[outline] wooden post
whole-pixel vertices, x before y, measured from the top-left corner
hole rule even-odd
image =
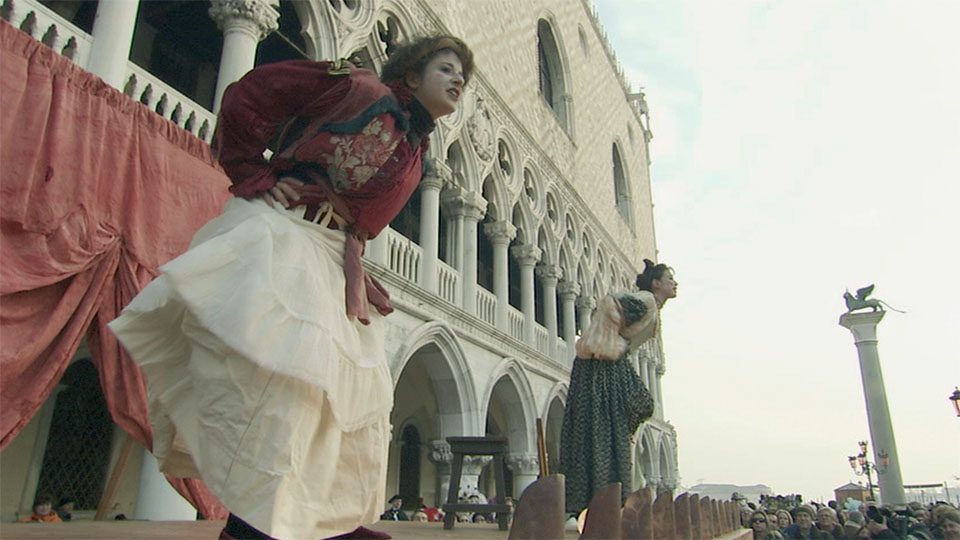
[[[98,504],[94,520],[104,520],[112,505],[121,479],[125,471],[131,453],[137,442],[125,431],[122,431],[123,443],[117,460],[113,467],[108,481],[103,494]]]
[[[689,504],[690,511],[691,531],[690,539],[698,540],[704,540],[700,500],[699,495],[695,494],[690,497]]]
[[[668,490],[661,493],[657,498],[653,506],[653,529],[654,538],[666,540],[672,540],[676,538],[675,529],[675,522],[672,491]]]
[[[690,514],[690,501],[688,493],[683,493],[674,500],[674,510],[675,528],[676,538],[683,539],[693,538],[693,532],[691,527]]]
[[[537,446],[539,466],[539,478],[544,478],[548,476],[549,472],[543,427],[543,422],[541,418],[537,418],[536,422],[537,438]]]
[[[621,539],[626,540],[643,540],[654,539],[653,532],[652,497],[651,488],[642,488],[630,494],[627,499],[622,510],[621,519]]]
[[[713,521],[711,500],[707,497],[700,500],[702,533],[702,540],[708,540],[713,538],[716,536]]]

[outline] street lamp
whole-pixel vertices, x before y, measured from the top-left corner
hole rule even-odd
[[[952,404],[957,416],[960,417],[960,389],[957,387],[955,387],[955,390],[949,398],[952,402]]]
[[[866,476],[871,500],[875,500],[874,496],[872,479],[871,475],[871,471],[875,469],[874,465],[867,458],[867,441],[859,441],[860,453],[856,456],[849,456],[848,461],[854,473],[859,476]]]

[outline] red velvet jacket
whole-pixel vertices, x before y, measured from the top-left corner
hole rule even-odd
[[[378,234],[400,211],[418,184],[422,174],[421,156],[428,139],[423,136],[422,143],[412,147],[407,137],[411,130],[410,95],[403,85],[386,86],[370,71],[356,68],[332,69],[331,63],[296,60],[260,66],[227,88],[224,95],[213,145],[214,153],[233,183],[231,190],[237,196],[252,198],[274,186],[280,176],[290,175],[312,183],[303,189],[301,202],[313,202],[328,199],[350,224],[345,255],[345,273],[347,280],[347,313],[368,322],[367,302],[373,303],[383,315],[392,311],[386,291],[361,269],[360,258],[365,240]],[[267,147],[276,152],[269,162],[262,156]]]

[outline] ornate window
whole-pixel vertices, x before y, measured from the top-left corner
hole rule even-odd
[[[631,197],[625,169],[618,146],[615,142],[612,147],[612,162],[615,202],[618,211],[627,223],[631,230],[634,228],[631,207]]]
[[[537,28],[539,88],[540,93],[556,115],[562,126],[569,131],[570,124],[566,101],[567,90],[565,86],[564,68],[561,58],[560,49],[550,24],[545,19],[539,19]]]

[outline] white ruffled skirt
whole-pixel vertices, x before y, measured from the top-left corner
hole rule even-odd
[[[343,263],[344,233],[302,219],[302,211],[270,208],[266,203],[235,198],[228,202],[224,212],[196,233],[189,251],[160,268],[160,273],[109,326],[145,374],[155,453],[162,471],[177,477],[200,477],[230,511],[266,534],[283,539],[315,539],[339,534],[376,521],[383,507],[393,389],[385,356],[381,316],[373,309],[369,326],[345,316]]]

